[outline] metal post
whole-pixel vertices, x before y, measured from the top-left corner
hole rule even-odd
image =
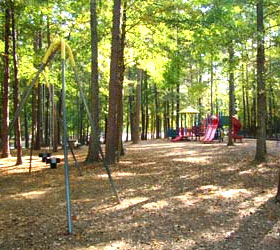
[[[66,107],[65,102],[66,98],[65,89],[66,86],[65,81],[65,45],[63,41],[61,43],[61,53],[62,57],[61,61],[62,79],[62,101],[63,121],[63,139],[64,159],[64,165],[65,185],[67,213],[68,233],[71,234],[72,232],[72,222],[71,214],[70,193],[69,173],[68,160],[68,148],[67,150],[68,145],[67,126]]]

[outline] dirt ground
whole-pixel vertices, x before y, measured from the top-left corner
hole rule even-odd
[[[268,142],[268,163],[257,165],[253,162],[256,140],[247,140],[232,147],[227,147],[225,143],[203,144],[197,141],[172,143],[167,140],[146,141],[138,145],[125,144],[126,154],[117,165],[110,168],[121,199],[121,204],[117,204],[101,162],[91,166],[83,163],[87,150],[86,146],[75,151],[80,163],[83,175],[81,177],[71,159],[70,164],[71,202],[73,226],[73,235],[67,235],[67,230],[63,163],[56,169],[51,169],[39,160],[38,151],[34,155],[32,173],[28,174],[29,162],[28,152],[24,159],[24,165],[15,168],[15,158],[0,159],[0,249],[34,249],[81,250],[150,249],[179,250],[183,249],[198,250],[232,249],[249,250],[273,250],[280,249],[280,205],[273,202],[276,191],[278,175],[280,149],[273,140]],[[61,159],[63,152],[59,152]]]

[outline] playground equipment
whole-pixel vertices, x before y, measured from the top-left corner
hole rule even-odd
[[[187,107],[179,112],[181,115],[181,128],[177,128],[176,130],[170,129],[168,131],[168,137],[170,137],[172,138],[171,142],[176,142],[180,141],[189,140],[195,136],[193,132],[193,128],[192,125],[194,122],[193,115],[199,114],[199,111],[195,109],[190,106]],[[185,127],[183,127],[183,115],[184,117],[185,123]],[[187,118],[189,118],[188,121],[187,123]],[[188,117],[186,116],[189,115]]]
[[[214,115],[210,117],[209,122],[206,129],[204,137],[203,136],[202,140],[204,143],[209,143],[213,142],[215,136],[219,123],[219,117]]]
[[[186,140],[189,140],[188,136],[189,138],[189,136],[187,132],[187,129],[183,128],[179,128],[177,134],[176,132],[177,136],[170,141],[175,142]]]
[[[44,153],[39,153],[39,155],[38,156],[42,158],[42,162],[46,162],[47,158],[51,156],[51,154],[50,153],[42,152]]]
[[[84,105],[88,116],[91,128],[92,133],[96,131],[95,124],[92,117],[88,107],[83,89],[78,78],[78,75],[72,51],[69,45],[62,39],[57,39],[52,43],[48,49],[36,74],[31,83],[27,88],[23,96],[22,100],[17,108],[13,119],[8,128],[7,134],[4,137],[2,143],[6,143],[11,132],[14,127],[15,123],[29,96],[38,79],[40,74],[51,60],[53,59],[57,51],[60,50],[61,52],[61,62],[62,84],[62,99],[63,121],[63,139],[64,161],[65,185],[67,216],[68,233],[71,234],[72,232],[72,219],[71,215],[70,192],[69,174],[68,161],[68,144],[67,127],[66,110],[65,101],[66,97],[65,90],[66,89],[65,74],[66,51],[69,57],[70,63],[74,70],[75,79]],[[116,188],[112,178],[110,169],[106,162],[100,143],[98,145],[99,150],[103,163],[103,165],[106,171],[113,191],[119,204],[120,202]]]
[[[49,166],[53,169],[57,168],[57,164],[60,163],[61,160],[59,159],[61,158],[51,157],[47,159],[46,162],[46,163],[51,165]]]
[[[242,142],[243,137],[242,135],[238,135],[238,133],[241,129],[241,127],[242,127],[240,122],[237,118],[233,116],[232,119],[232,137],[234,140],[235,143],[237,139],[238,140],[241,142]]]

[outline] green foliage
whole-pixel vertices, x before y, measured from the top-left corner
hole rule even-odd
[[[155,84],[163,100],[176,100],[174,93],[177,84],[181,85],[181,105],[197,105],[200,98],[207,112],[209,108],[210,88],[210,74],[211,62],[214,66],[214,98],[219,100],[217,109],[226,110],[228,105],[227,84],[229,69],[227,51],[230,43],[234,44],[235,55],[233,67],[236,75],[236,98],[242,107],[242,86],[244,85],[249,94],[248,98],[251,111],[255,96],[256,40],[256,14],[255,1],[233,0],[212,1],[208,0],[171,0],[127,0],[128,4],[127,15],[127,38],[125,44],[125,60],[126,70],[124,88],[124,92],[128,93],[128,84],[137,79],[136,73],[131,78],[131,72],[143,69],[149,76],[148,84]],[[23,87],[35,71],[48,46],[47,21],[49,21],[49,30],[52,41],[56,37],[64,37],[68,42],[73,50],[78,65],[80,78],[85,89],[89,92],[91,56],[90,49],[90,24],[89,1],[62,0],[37,1],[16,1],[16,21],[19,28],[18,39],[19,77]],[[274,92],[274,97],[278,95],[280,78],[279,67],[280,21],[278,0],[266,0],[265,5],[265,44],[267,57],[266,74],[266,79]],[[99,72],[101,104],[101,117],[105,116],[107,108],[111,41],[112,13],[112,1],[97,1],[99,45]],[[55,85],[56,90],[60,90],[60,60],[58,55],[46,72],[49,82]],[[71,100],[77,100],[77,88],[70,67],[67,63],[67,93],[69,100],[67,104],[74,116],[75,108],[71,108]],[[42,35],[42,47],[36,54],[34,50],[34,38],[40,34]],[[4,52],[3,33],[1,30],[0,51]],[[4,23],[4,15],[1,11],[0,22],[2,28]],[[274,98],[275,110],[280,105],[278,99]],[[239,113],[244,117],[244,111],[241,107]],[[246,67],[248,72],[246,76]]]

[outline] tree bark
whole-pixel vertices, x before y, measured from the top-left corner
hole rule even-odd
[[[121,0],[114,0],[113,15],[112,39],[111,52],[110,74],[109,91],[109,102],[108,123],[107,127],[106,150],[106,157],[108,164],[115,164],[116,160],[116,152],[117,148],[116,141],[116,137],[118,132],[117,121],[117,105],[118,101],[116,97],[117,95],[117,89],[119,78],[119,64],[118,66],[119,61],[120,39],[120,30],[121,8]]]
[[[42,111],[41,106],[42,108],[42,97],[41,99],[42,95],[41,87],[40,83],[37,88],[37,97],[38,95],[37,102],[37,120],[36,118],[37,124],[37,130],[36,139],[35,148],[36,150],[40,150],[41,148],[42,129]]]
[[[124,0],[123,3],[122,21],[121,28],[120,50],[119,53],[119,79],[117,89],[118,94],[117,113],[117,125],[118,129],[117,132],[117,138],[116,136],[117,142],[116,141],[117,147],[117,152],[118,160],[121,155],[124,155],[124,150],[122,138],[123,132],[123,113],[124,106],[123,108],[124,103],[123,96],[123,90],[124,78],[125,70],[124,53],[126,37],[126,29],[127,13],[126,15],[127,7],[127,0]]]
[[[10,10],[7,8],[5,11],[5,32],[4,36],[5,44],[5,53],[3,57],[4,61],[4,70],[3,97],[3,118],[2,131],[3,139],[7,135],[9,122],[9,83],[10,73],[9,66],[9,62],[10,34]],[[6,140],[4,142],[2,150],[1,158],[6,158],[10,156],[9,141],[9,135]]]
[[[167,107],[168,104],[166,100],[165,100],[163,104],[164,106],[164,122],[163,120],[164,126],[164,138],[168,138],[168,132],[167,134],[168,130],[168,120],[167,116],[168,118]]]
[[[213,62],[213,56],[211,53],[211,63],[210,68],[211,66],[210,71],[210,112],[212,116],[213,114],[213,89],[214,77]]]
[[[133,132],[135,129],[135,115],[134,98],[133,87],[132,85],[128,88],[130,88],[129,95],[129,112],[130,124],[131,140],[132,142],[133,140],[133,134],[134,136]]]
[[[266,118],[267,120],[266,113],[266,89],[264,77],[265,65],[264,37],[263,8],[263,0],[258,0],[257,5],[257,29],[258,33],[257,44],[257,140],[255,160],[258,162],[262,162],[266,160]]]
[[[231,146],[235,144],[233,144],[232,133],[232,118],[234,114],[234,61],[233,63],[234,57],[234,52],[233,45],[232,42],[229,46],[228,53],[229,51],[229,123],[228,140],[228,144],[226,145]]]
[[[145,124],[145,140],[149,139],[148,138],[148,134],[149,122],[149,103],[148,88],[148,79],[145,80],[147,81],[146,84],[147,88],[145,96],[145,115],[146,119]]]
[[[155,97],[155,123],[156,135],[156,139],[159,139],[160,137],[160,115],[159,104],[159,100],[158,93],[156,85],[154,85]]]
[[[126,140],[124,141],[128,142],[129,129],[130,123],[130,109],[129,100],[127,103],[127,109],[126,124]]]
[[[145,113],[145,107],[146,103],[145,101],[147,89],[147,78],[145,70],[143,73],[143,84],[141,88],[141,140],[145,140],[145,129],[146,125],[145,124],[146,120]]]
[[[94,162],[100,160],[99,155],[99,98],[99,93],[98,70],[98,38],[97,25],[96,0],[92,0],[90,1],[91,25],[91,109],[94,126],[92,129],[87,158],[86,161],[89,162]]]
[[[178,129],[180,125],[179,123],[180,113],[179,114],[180,110],[180,87],[179,78],[178,81],[176,84],[176,129]]]
[[[15,20],[15,8],[13,0],[11,3],[11,10],[12,30],[12,36],[13,52],[13,56],[14,76],[14,112],[16,111],[19,105],[19,89],[18,70],[17,49],[17,43],[16,45],[17,39],[17,34]],[[16,165],[21,165],[22,163],[22,154],[21,137],[21,133],[20,116],[19,116],[15,124],[16,134],[16,140],[17,158]]]
[[[246,109],[246,101],[245,97],[246,89],[245,85],[244,72],[244,68],[242,64],[241,80],[242,82],[242,97],[243,113],[243,128],[246,129],[247,129],[247,124]]]
[[[135,144],[139,143],[139,135],[140,121],[141,103],[141,86],[143,71],[139,69],[138,72],[138,78],[136,88],[136,95],[135,102],[136,100],[135,107],[135,126],[132,132],[133,136],[132,137],[132,142]]]

